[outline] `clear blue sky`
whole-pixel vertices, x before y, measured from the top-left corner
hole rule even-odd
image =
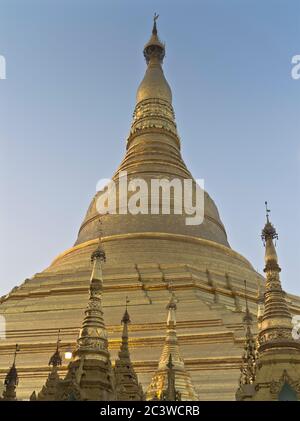
[[[1,142],[0,181],[1,206],[0,223],[0,295],[47,266],[56,255],[74,243],[80,224],[94,192],[97,179],[111,176],[123,156],[135,101],[135,91],[145,71],[142,49],[150,34],[153,12],[161,14],[158,23],[160,37],[166,44],[165,74],[172,88],[178,127],[181,136],[183,157],[196,178],[204,178],[206,187],[217,204],[232,247],[246,257],[261,271],[263,267],[263,247],[259,236],[264,223],[264,201],[268,199],[272,212],[271,218],[279,232],[278,250],[284,289],[300,294],[299,212],[300,118],[300,80],[291,79],[291,57],[300,53],[300,0],[190,0],[186,1],[36,0],[2,0],[0,20],[0,54],[5,56],[7,63],[7,80],[0,80],[0,138]]]

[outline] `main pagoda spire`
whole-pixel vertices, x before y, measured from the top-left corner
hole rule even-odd
[[[134,401],[143,400],[143,391],[141,385],[139,384],[137,374],[136,374],[131,361],[128,342],[128,326],[130,322],[130,317],[128,312],[127,305],[128,301],[126,296],[126,306],[122,321],[123,326],[121,346],[115,364],[114,372],[116,400],[123,401],[121,400],[128,401],[132,400]]]
[[[181,400],[197,400],[197,396],[193,387],[190,376],[186,370],[183,358],[182,358],[179,347],[176,330],[176,311],[177,307],[173,290],[167,307],[167,326],[165,342],[162,351],[157,370],[153,377],[150,385],[147,391],[147,400],[164,400],[166,395],[171,390],[170,377],[170,371],[171,369],[174,382],[173,389],[176,389],[177,396],[181,396]]]
[[[151,160],[155,165],[152,170],[164,162],[167,167],[173,165],[177,166],[177,171],[179,175],[191,177],[180,155],[180,142],[175,121],[175,116],[172,104],[172,94],[171,89],[164,75],[162,64],[165,56],[165,46],[160,39],[158,35],[157,22],[158,16],[155,13],[152,31],[149,41],[145,45],[143,51],[147,66],[145,75],[138,88],[136,96],[136,104],[129,136],[127,140],[127,148],[128,152],[119,170],[131,172],[131,165],[135,159],[138,164],[145,166]],[[137,150],[143,145],[147,154],[143,157]],[[163,170],[160,166],[156,170]],[[175,170],[170,168],[172,174]]]

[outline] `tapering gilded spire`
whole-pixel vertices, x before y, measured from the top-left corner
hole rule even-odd
[[[16,390],[19,380],[18,374],[16,366],[16,358],[17,354],[20,350],[18,344],[16,344],[15,349],[13,361],[12,365],[9,370],[5,378],[4,383],[4,389],[3,393],[2,398],[1,400],[8,401],[17,401]]]
[[[177,308],[175,296],[174,292],[171,289],[171,294],[170,299],[166,307],[167,311],[167,327],[165,343],[159,362],[159,368],[166,367],[169,360],[169,355],[172,355],[172,360],[178,364],[182,367],[184,367],[184,362],[180,354],[178,343],[176,328],[176,312]]]
[[[198,400],[192,384],[191,379],[185,367],[184,361],[180,353],[176,330],[176,310],[177,308],[175,295],[172,289],[171,294],[167,307],[167,328],[165,341],[158,365],[158,368],[152,379],[151,383],[147,391],[147,400],[151,400],[156,399],[161,400],[165,395],[168,385],[168,364],[171,356],[172,367],[175,377],[176,390],[180,393],[182,400]]]
[[[128,344],[128,326],[131,322],[130,317],[128,311],[128,306],[129,300],[127,296],[126,299],[126,304],[124,314],[122,318],[121,323],[123,324],[122,339],[121,347],[119,353],[119,358],[121,359],[125,359],[129,361],[130,357],[129,349]]]
[[[256,365],[256,347],[255,340],[252,334],[251,327],[252,327],[253,319],[248,306],[247,291],[246,280],[245,283],[245,292],[246,310],[245,315],[243,319],[245,324],[245,338],[244,353],[242,358],[242,362],[240,380],[240,385],[251,384],[255,381]]]
[[[124,314],[121,323],[123,324],[122,339],[121,346],[118,354],[118,358],[115,363],[114,373],[115,377],[115,386],[116,400],[135,401],[143,399],[143,391],[141,386],[139,382],[131,361],[128,343],[128,326],[130,322],[130,318],[127,307],[129,301],[126,296],[126,305]]]
[[[48,364],[51,368],[47,379],[40,392],[36,396],[35,390],[30,397],[30,400],[47,401],[55,401],[57,397],[57,392],[60,379],[58,372],[59,367],[62,365],[62,359],[59,348],[60,342],[60,330],[58,330],[58,333],[56,345],[56,349],[50,359]]]
[[[61,385],[60,395],[62,400],[78,399],[83,400],[114,400],[114,395],[110,357],[108,346],[107,333],[104,322],[102,306],[102,291],[103,287],[102,264],[107,260],[102,245],[101,236],[97,249],[92,253],[91,260],[93,266],[90,280],[89,297],[81,330],[80,330],[76,348],[73,354],[73,360],[69,365],[67,375]]]
[[[80,330],[79,337],[77,341],[77,347],[74,353],[74,357],[75,359],[84,354],[87,356],[90,354],[94,354],[99,352],[108,356],[107,345],[107,334],[103,318],[102,301],[103,276],[102,273],[102,264],[106,259],[105,253],[102,246],[101,240],[99,240],[99,244],[96,250],[92,253],[91,260],[93,266],[90,280],[89,301],[85,313],[85,317],[83,321],[82,329]]]
[[[180,143],[176,125],[174,112],[172,106],[172,94],[171,89],[164,75],[162,67],[163,60],[165,56],[165,46],[160,40],[158,36],[157,26],[156,21],[159,16],[155,14],[153,27],[151,37],[144,47],[143,53],[147,64],[147,69],[144,77],[138,88],[136,96],[136,107],[134,112],[133,119],[127,145],[129,147],[134,138],[137,136],[157,131],[162,134],[167,134],[172,140],[176,149],[180,149]]]
[[[296,342],[292,339],[291,332],[292,329],[291,316],[285,297],[285,293],[282,289],[279,275],[281,270],[278,263],[278,259],[274,243],[274,239],[278,239],[278,235],[275,228],[270,221],[269,216],[270,210],[268,209],[267,202],[265,202],[266,208],[266,223],[262,231],[262,239],[265,246],[265,266],[264,271],[266,275],[266,285],[264,297],[264,310],[261,318],[260,329],[258,337],[259,345],[259,351],[261,352],[272,347],[285,346],[289,343],[290,345],[294,346]]]

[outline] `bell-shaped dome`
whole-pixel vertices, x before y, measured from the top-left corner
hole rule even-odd
[[[142,179],[147,184],[150,195],[152,179],[180,180],[183,184],[185,179],[193,179],[182,158],[180,150],[180,141],[177,131],[174,112],[172,105],[172,92],[163,72],[162,64],[165,53],[165,46],[159,39],[157,33],[156,22],[154,22],[151,38],[146,44],[143,51],[147,64],[147,70],[137,92],[137,100],[130,132],[127,142],[127,149],[125,157],[113,178],[116,184],[117,198],[119,194],[119,174],[125,171],[129,181],[135,178]],[[105,235],[128,235],[140,233],[164,233],[174,235],[183,235],[206,239],[229,247],[226,233],[215,204],[207,192],[204,193],[204,214],[203,223],[196,225],[186,225],[186,219],[187,215],[185,211],[181,214],[175,214],[172,209],[171,214],[153,214],[150,210],[145,214],[141,213],[133,215],[123,209],[117,200],[115,214],[100,215],[97,208],[99,192],[94,198],[89,208],[80,230],[76,245],[98,238],[99,232],[98,220],[101,215]],[[152,206],[149,199],[149,208]]]
[[[164,75],[163,70],[160,63],[151,63],[150,61],[145,75],[137,90],[136,101],[138,103],[144,100],[154,98],[158,98],[166,101],[172,104],[172,94],[171,89]]]

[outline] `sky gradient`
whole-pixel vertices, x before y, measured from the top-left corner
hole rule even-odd
[[[272,212],[271,219],[279,232],[278,251],[284,290],[300,295],[299,197],[300,169],[300,81],[291,78],[291,58],[300,52],[300,4],[298,0],[201,0],[173,1],[18,0],[2,0],[0,20],[0,54],[7,59],[7,80],[0,80],[0,192],[1,196],[0,221],[0,296],[27,278],[47,267],[58,254],[73,245],[80,225],[100,178],[110,178],[123,157],[135,102],[135,92],[146,68],[142,53],[143,46],[150,36],[153,12],[159,13],[158,27],[160,38],[166,43],[165,74],[173,92],[173,103],[185,161],[195,178],[204,178],[206,189],[217,204],[231,247],[249,259],[255,268],[262,272],[264,251],[260,236],[265,219],[264,201],[268,200]]]

